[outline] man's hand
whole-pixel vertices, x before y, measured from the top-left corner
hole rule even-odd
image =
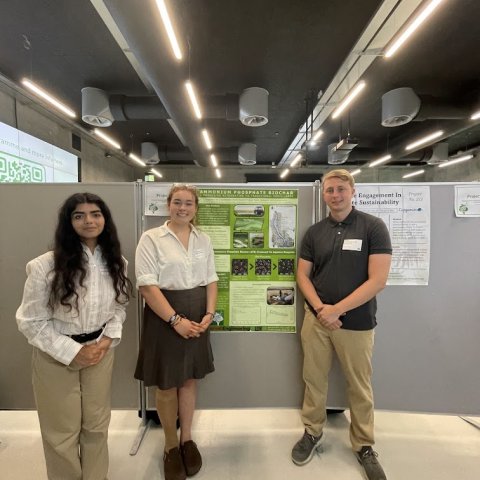
[[[335,307],[335,306],[327,304],[323,304],[322,308],[318,310],[317,314],[317,318],[324,327],[328,329],[333,330],[339,329],[343,325],[339,318],[342,312],[338,312]]]

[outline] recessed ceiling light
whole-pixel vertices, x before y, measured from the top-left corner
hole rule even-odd
[[[374,167],[384,163],[388,161],[392,158],[391,155],[387,154],[388,155],[383,156],[378,159],[374,161],[369,164],[369,167]]]
[[[169,39],[174,55],[178,60],[182,60],[183,56],[170,18],[164,0],[156,0],[157,6],[160,12],[161,17]]]
[[[62,103],[53,96],[38,86],[34,83],[27,79],[22,79],[21,83],[30,90],[62,112],[72,118],[77,117],[74,111]]]
[[[420,11],[402,33],[393,42],[387,49],[385,53],[385,57],[389,58],[394,55],[394,54],[420,26],[434,11],[439,5],[443,0],[433,0],[421,11]]]
[[[211,162],[213,167],[216,168],[218,165],[218,163],[215,155],[213,154],[211,154],[210,157]]]
[[[191,103],[196,117],[199,119],[202,119],[202,113],[195,92],[194,88],[191,82],[192,81],[187,81],[185,84],[186,89]]]
[[[298,153],[297,155],[292,162],[291,161],[290,167],[294,167],[295,166],[301,161],[303,157],[302,153]]]
[[[146,165],[139,157],[132,153],[129,154],[129,158],[130,158],[140,165],[145,167]]]
[[[480,119],[480,111],[475,112],[471,117],[471,120],[475,120]]]
[[[212,147],[212,144],[208,131],[205,129],[202,130],[202,135],[206,146],[208,150],[210,150],[214,147]]]
[[[473,159],[474,155],[470,154],[456,158],[454,158],[448,161],[438,165],[441,168],[449,166]]]
[[[407,145],[405,148],[407,151],[415,148],[421,145],[428,143],[433,140],[443,135],[444,131],[440,130],[433,133],[419,139]]]
[[[121,149],[121,145],[115,140],[113,139],[109,136],[98,129],[94,129],[94,133],[108,143],[115,148],[120,149]]]
[[[424,173],[426,171],[422,170],[418,170],[420,171],[416,171],[405,175],[401,178],[408,178],[420,175]]]
[[[157,177],[162,178],[163,178],[163,175],[157,170],[153,168],[151,169],[152,173],[154,173]]]
[[[365,81],[360,81],[351,91],[340,104],[335,110],[333,114],[332,113],[332,118],[335,119],[340,116],[342,112],[343,112],[365,87],[366,85]]]

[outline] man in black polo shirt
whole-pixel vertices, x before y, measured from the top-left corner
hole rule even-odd
[[[368,480],[385,480],[386,476],[377,459],[377,454],[372,448],[374,441],[374,416],[373,395],[371,383],[372,367],[371,362],[373,347],[376,307],[375,295],[383,289],[386,283],[390,267],[392,249],[388,231],[384,223],[378,218],[355,209],[351,204],[354,193],[354,179],[347,170],[333,170],[325,175],[322,182],[323,198],[330,210],[328,217],[309,228],[304,238],[297,269],[297,282],[306,300],[304,324],[301,333],[304,356],[303,378],[306,384],[302,414],[305,431],[303,436],[292,449],[292,459],[295,464],[302,465],[308,463],[321,443],[323,428],[326,421],[326,402],[328,387],[328,376],[334,350],[337,355],[346,379],[351,418],[350,435],[351,444],[359,462],[364,467]]]

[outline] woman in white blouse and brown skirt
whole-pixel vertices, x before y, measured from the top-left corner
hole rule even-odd
[[[108,427],[110,419],[110,390],[113,362],[113,348],[120,342],[126,306],[133,287],[126,277],[127,262],[122,256],[116,229],[109,209],[101,198],[91,193],[78,193],[69,197],[60,208],[55,234],[54,249],[27,263],[27,277],[22,302],[16,314],[19,329],[33,346],[32,379],[40,425],[49,480],[106,480],[108,468]]]
[[[197,229],[192,223],[198,208],[198,195],[194,186],[177,184],[170,190],[167,200],[170,218],[163,226],[149,230],[142,235],[136,251],[136,268],[137,286],[146,303],[140,351],[135,374],[136,378],[144,381],[146,386],[156,386],[156,407],[165,434],[164,471],[166,480],[182,480],[197,473],[202,466],[202,458],[192,437],[191,429],[195,405],[197,380],[214,371],[213,358],[209,336],[209,328],[214,316],[217,297],[217,276],[215,269],[212,244],[208,236]],[[177,415],[180,423],[180,440],[177,436]]]

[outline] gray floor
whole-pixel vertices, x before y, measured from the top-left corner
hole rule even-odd
[[[361,470],[350,450],[348,438],[348,413],[331,416],[325,433],[324,454],[313,458],[312,462],[302,467],[295,466],[290,459],[291,447],[303,432],[297,409],[256,409],[252,410],[205,410],[195,413],[194,434],[204,458],[204,467],[195,478],[199,480],[282,479],[320,479],[351,480],[364,478]],[[480,430],[458,417],[377,411],[376,416],[377,449],[389,480],[480,480]],[[113,411],[110,433],[110,450],[111,462],[109,480],[162,479],[161,454],[163,447],[162,430],[155,426],[149,429],[136,456],[129,455],[140,422],[134,411]],[[44,480],[46,476],[36,412],[0,411],[0,479],[5,480]],[[480,426],[480,419],[469,417],[472,422]]]

